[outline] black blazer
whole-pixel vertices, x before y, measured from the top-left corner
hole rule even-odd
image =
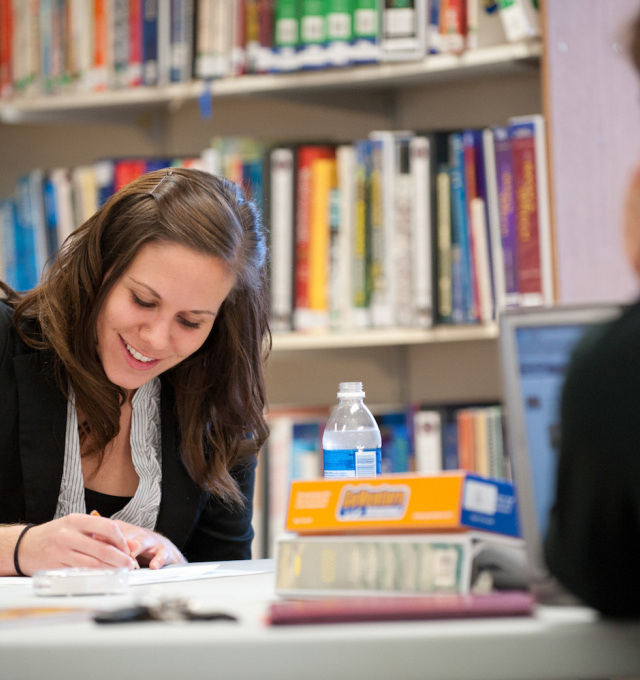
[[[13,324],[11,307],[0,300],[0,523],[30,522],[38,525],[54,518],[63,470],[67,403],[54,378],[46,354],[27,347],[21,341]],[[230,509],[202,490],[191,480],[181,460],[179,449],[179,434],[174,411],[174,395],[169,383],[161,375],[162,496],[155,530],[167,537],[180,549],[189,561],[212,561],[250,558],[253,533],[251,522],[256,460],[234,475],[247,501],[244,509]]]

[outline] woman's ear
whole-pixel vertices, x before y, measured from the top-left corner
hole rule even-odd
[[[640,278],[640,166],[633,173],[627,192],[624,210],[624,240],[626,253],[628,258],[636,273]]]

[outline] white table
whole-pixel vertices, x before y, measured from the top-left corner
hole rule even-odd
[[[239,616],[240,622],[99,624],[88,621],[26,625],[0,629],[0,679],[5,680],[64,680],[187,679],[333,680],[341,678],[371,680],[427,679],[450,680],[484,680],[605,678],[640,675],[640,622],[614,623],[603,621],[590,609],[540,607],[532,618],[269,627],[263,622],[267,603],[274,598],[273,563],[267,560],[249,563],[226,563],[226,567],[270,570],[266,572],[154,585],[159,593],[197,598],[205,605]],[[0,606],[5,607],[59,604],[86,607],[114,608],[131,602],[144,587],[131,588],[127,595],[97,597],[45,598],[35,596],[28,586],[3,584],[0,578]]]

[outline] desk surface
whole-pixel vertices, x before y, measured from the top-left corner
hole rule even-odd
[[[484,680],[602,678],[640,675],[640,622],[618,623],[603,621],[591,609],[576,607],[539,607],[533,618],[270,627],[263,622],[267,604],[275,598],[273,564],[267,560],[250,563],[229,563],[225,566],[267,571],[131,588],[127,595],[97,597],[45,598],[34,596],[30,586],[0,584],[0,606],[5,607],[61,605],[107,609],[126,605],[150,588],[162,595],[196,597],[203,605],[237,615],[240,622],[178,623],[142,623],[101,626],[90,621],[31,624],[0,628],[0,679],[123,680],[133,678],[184,680],[195,678],[282,680],[387,679]]]

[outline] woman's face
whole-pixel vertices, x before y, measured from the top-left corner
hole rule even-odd
[[[144,245],[126,271],[109,292],[99,313],[97,323],[98,353],[109,381],[127,390],[134,390],[183,360],[200,348],[208,336],[221,305],[233,287],[234,279],[220,259],[198,253],[183,246],[170,243]]]

